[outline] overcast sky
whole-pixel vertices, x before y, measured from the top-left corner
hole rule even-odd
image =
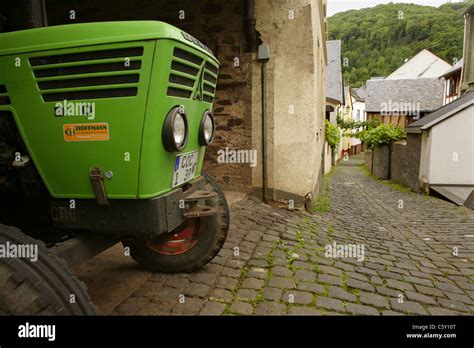
[[[376,6],[376,5],[381,4],[393,2],[396,3],[413,3],[421,5],[427,5],[437,7],[445,3],[450,2],[460,2],[463,0],[450,0],[452,1],[444,0],[328,0],[328,16],[331,16],[336,13],[352,9],[357,9]]]

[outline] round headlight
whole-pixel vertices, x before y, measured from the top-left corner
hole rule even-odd
[[[174,141],[177,147],[181,147],[185,139],[186,133],[186,123],[184,118],[182,114],[178,113],[175,117],[174,119],[173,128],[173,133]]]
[[[173,107],[168,114],[163,125],[162,132],[162,141],[165,148],[168,152],[181,151],[186,146],[188,138],[188,126],[186,116],[183,107]]]
[[[202,120],[201,121],[199,133],[199,144],[202,146],[206,146],[210,143],[212,142],[214,135],[214,128],[215,130],[214,120],[212,114],[208,111],[206,111],[203,116]]]

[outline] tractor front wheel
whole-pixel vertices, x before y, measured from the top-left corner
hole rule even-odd
[[[9,250],[9,256],[0,258],[0,315],[95,315],[100,313],[93,304],[88,294],[85,284],[78,280],[71,272],[65,261],[48,253],[47,249],[43,242],[29,237],[16,228],[0,224],[0,243],[4,251]]]
[[[221,248],[227,236],[230,223],[230,217],[229,208],[225,196],[215,181],[208,174],[202,173],[207,182],[205,189],[209,191],[214,191],[218,194],[216,198],[216,206],[218,210],[217,215],[189,219],[174,231],[170,233],[162,235],[152,239],[148,239],[135,237],[123,241],[124,246],[130,248],[131,257],[145,267],[154,272],[173,273],[192,272],[201,268],[213,259],[217,254]]]

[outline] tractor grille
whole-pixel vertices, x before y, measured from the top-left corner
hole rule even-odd
[[[10,105],[11,103],[10,99],[7,94],[7,89],[5,85],[0,85],[0,105]]]
[[[205,67],[203,79],[203,91],[204,95],[203,96],[203,100],[209,103],[212,103],[215,95],[215,91],[217,83],[218,68],[210,62],[206,62]]]
[[[140,58],[143,54],[143,47],[125,48],[85,52],[29,58],[30,63],[44,102],[50,102],[66,100],[74,100],[108,98],[127,97],[137,96],[138,90],[137,84],[140,78],[139,74],[142,64]]]
[[[196,87],[196,82],[200,80],[200,73],[203,63],[203,59],[192,53],[176,47],[173,52],[173,59],[171,65],[171,72],[169,76],[169,84],[167,91],[168,96],[190,99],[192,96],[193,91]],[[208,61],[204,62],[203,83],[203,100],[209,103],[212,103],[214,98],[217,81],[217,76],[218,68],[213,64]]]

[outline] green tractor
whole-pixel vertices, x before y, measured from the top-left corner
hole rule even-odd
[[[212,107],[215,95],[219,62],[208,48],[192,36],[168,24],[154,21],[132,21],[77,24],[39,28],[0,34],[0,314],[93,314],[98,313],[82,283],[68,269],[90,258],[117,243],[123,243],[125,253],[153,272],[190,272],[200,269],[216,256],[225,241],[229,227],[229,210],[225,197],[214,180],[201,169],[206,147],[214,138]]]

